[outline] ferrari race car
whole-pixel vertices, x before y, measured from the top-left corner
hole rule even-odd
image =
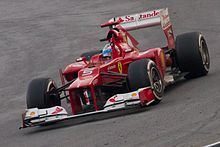
[[[22,124],[21,128],[36,126],[41,126],[50,123],[94,115],[112,112],[146,106],[159,103],[161,100],[166,86],[173,83],[183,77],[188,79],[208,75],[210,65],[210,61],[207,44],[203,35],[198,32],[192,32],[179,35],[174,39],[174,35],[167,8],[112,18],[106,23],[101,25],[101,27],[109,27],[109,31],[106,38],[99,40],[108,42],[102,50],[97,50],[84,53],[75,62],[68,65],[65,69],[60,71],[62,86],[58,87],[52,79],[48,78],[40,78],[32,80],[29,85],[26,98],[27,105],[27,109],[22,115]],[[149,48],[144,51],[140,51],[137,46],[138,42],[129,33],[129,31],[160,25],[166,37],[167,45],[163,47],[153,48]],[[61,107],[61,100],[66,99],[71,106],[72,114],[68,114],[64,107]]]

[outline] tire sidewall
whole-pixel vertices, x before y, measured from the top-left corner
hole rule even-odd
[[[151,87],[153,90],[153,92],[155,96],[158,100],[161,100],[164,92],[164,82],[158,69],[155,63],[151,60],[150,60],[147,65],[147,71],[151,86]],[[159,92],[154,86],[153,78],[152,75],[154,69],[156,73],[157,71],[158,77],[159,75],[160,82],[162,87],[161,88]]]

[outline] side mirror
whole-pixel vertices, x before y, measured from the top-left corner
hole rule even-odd
[[[76,59],[76,62],[81,62],[82,61],[86,62],[86,57],[80,57]]]

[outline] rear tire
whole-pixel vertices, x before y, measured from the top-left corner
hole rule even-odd
[[[210,59],[207,45],[203,35],[201,33],[195,32],[189,32],[191,33],[187,33],[179,35],[176,38],[176,54],[178,65],[179,68],[181,72],[188,72],[188,74],[184,77],[187,78],[194,78],[206,75],[209,71],[210,63]]]
[[[139,89],[140,88],[148,87],[150,86],[153,90],[153,92],[155,96],[155,100],[154,104],[155,104],[159,103],[163,95],[164,89],[164,85],[163,80],[158,69],[156,65],[152,60],[148,59],[143,59],[135,61],[129,65],[128,72],[128,83],[130,90],[131,91],[135,91]]]
[[[38,78],[40,79],[35,79],[30,82],[27,93],[26,98],[27,106],[28,110],[30,108],[38,108],[40,109],[47,108],[55,106],[60,106],[61,104],[61,102],[59,94],[54,92],[56,90],[56,86],[54,81],[49,78]]]

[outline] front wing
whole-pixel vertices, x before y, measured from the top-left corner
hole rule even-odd
[[[46,125],[48,124],[70,120],[76,120],[77,118],[81,118],[90,117],[94,121],[95,117],[101,119],[108,118],[113,116],[120,115],[133,112],[133,110],[137,111],[136,110],[135,108],[139,109],[141,105],[144,106],[144,105],[148,105],[154,101],[154,98],[152,90],[150,87],[146,87],[133,92],[121,94],[117,94],[108,99],[105,105],[103,110],[96,111],[85,113],[74,115],[69,115],[65,109],[66,108],[60,107],[62,106],[57,106],[45,109],[40,109],[36,108],[26,109],[26,110],[22,115],[22,126],[19,128],[24,128],[29,127]]]

